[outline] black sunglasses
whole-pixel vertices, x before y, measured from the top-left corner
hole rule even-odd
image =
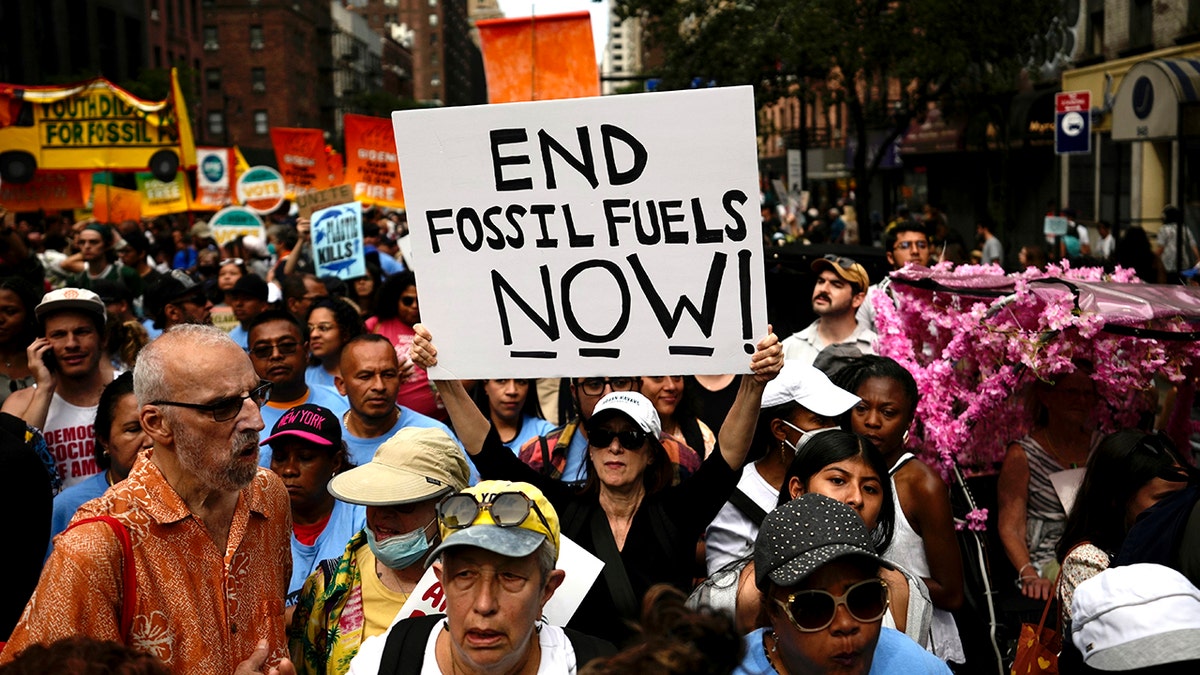
[[[881,620],[889,605],[889,590],[883,579],[873,578],[851,585],[843,594],[835,596],[825,590],[807,590],[794,592],[784,600],[772,598],[773,602],[783,608],[793,625],[801,632],[817,632],[827,628],[833,623],[838,605],[844,605],[852,618],[862,623],[871,623]]]
[[[407,307],[412,307],[418,303],[418,297],[414,296],[403,296],[399,298],[401,304]]]
[[[848,270],[858,263],[853,259],[848,257],[839,256],[832,254],[825,254],[823,259],[834,263],[843,269]]]
[[[298,350],[300,343],[295,341],[282,341],[275,344],[256,345],[249,351],[256,357],[260,359],[269,359],[277,349],[281,355],[286,356],[294,354]]]
[[[257,407],[262,408],[273,384],[269,382],[261,382],[258,387],[254,388],[246,396],[234,396],[223,398],[211,403],[202,404],[161,400],[151,401],[152,405],[181,407],[211,413],[214,422],[224,422],[235,418],[241,412],[245,399],[251,399]]]
[[[439,522],[448,529],[453,530],[466,528],[472,525],[482,511],[486,510],[490,512],[494,524],[500,527],[520,527],[532,512],[536,514],[549,533],[553,531],[547,520],[536,503],[525,494],[517,492],[506,492],[485,497],[482,503],[472,494],[459,493],[445,499],[437,507]]]
[[[639,430],[612,431],[604,429],[589,430],[588,441],[590,446],[598,448],[605,448],[611,445],[614,439],[618,440],[621,447],[629,451],[637,451],[642,449],[645,445],[647,438],[646,432]]]

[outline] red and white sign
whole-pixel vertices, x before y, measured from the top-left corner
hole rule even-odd
[[[1055,96],[1056,113],[1081,112],[1086,112],[1090,111],[1091,105],[1091,92],[1084,89],[1084,91],[1058,92]]]

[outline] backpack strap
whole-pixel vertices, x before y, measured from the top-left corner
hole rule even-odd
[[[746,493],[738,488],[735,488],[731,494],[728,501],[744,515],[757,527],[761,527],[762,523],[768,513],[750,498]]]
[[[551,475],[553,468],[547,436],[543,435],[538,437],[538,442],[541,454],[542,462],[540,469],[541,475]]]
[[[430,635],[439,623],[446,617],[442,613],[405,619],[398,622],[389,630],[380,663],[379,675],[418,675],[422,670],[424,650]]]
[[[133,617],[136,610],[137,593],[136,586],[136,569],[133,559],[131,538],[128,531],[122,523],[112,516],[104,515],[74,521],[64,532],[69,531],[81,525],[96,522],[103,522],[111,528],[116,536],[122,548],[122,605],[120,615],[120,632],[123,643],[128,645]]]
[[[628,575],[605,514],[602,508],[593,509],[590,525],[596,555],[604,562],[603,573],[615,606],[621,618],[636,618],[638,614],[638,603],[630,582]]]
[[[611,656],[619,651],[611,642],[589,635],[567,627],[563,627],[563,631],[570,642],[575,653],[576,670],[580,671],[588,663],[594,659]]]

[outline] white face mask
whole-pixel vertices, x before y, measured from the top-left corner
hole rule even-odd
[[[828,427],[807,431],[797,427],[786,420],[780,419],[781,422],[802,435],[799,441],[794,445],[785,438],[782,443],[795,453],[799,453],[800,449],[815,436],[825,432],[840,429],[836,426]]]

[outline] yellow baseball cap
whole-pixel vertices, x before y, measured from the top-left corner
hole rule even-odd
[[[459,546],[472,546],[517,559],[532,554],[548,539],[554,548],[556,560],[560,547],[560,524],[556,510],[537,487],[523,482],[488,480],[479,483],[445,499],[438,505],[438,521],[442,542],[429,557],[429,561],[435,560],[444,549]]]

